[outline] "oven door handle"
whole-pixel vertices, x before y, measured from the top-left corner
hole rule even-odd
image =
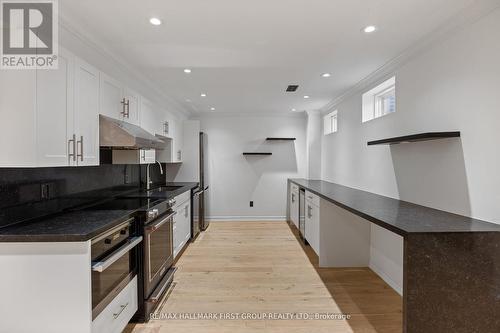
[[[92,263],[92,271],[100,272],[101,273],[122,257],[138,244],[142,242],[143,238],[142,235],[138,237],[134,237],[129,240],[121,247],[115,252],[106,258],[106,260]]]
[[[164,218],[160,221],[152,225],[146,227],[146,230],[151,232],[155,231],[161,227],[161,226],[167,222],[174,216],[178,213],[177,212],[173,212]]]

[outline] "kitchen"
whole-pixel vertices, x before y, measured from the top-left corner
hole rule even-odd
[[[38,0],[34,2],[2,1],[2,65],[0,69],[0,247],[0,332],[238,332],[269,331],[324,332],[499,332],[498,277],[499,212],[498,205],[498,120],[500,2],[491,0],[384,1],[368,4],[362,1],[306,1],[265,3],[173,1]],[[33,70],[24,60],[30,57],[41,60]]]

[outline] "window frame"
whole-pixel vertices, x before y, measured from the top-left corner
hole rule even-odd
[[[366,122],[383,117],[396,112],[397,110],[396,104],[394,106],[394,111],[390,112],[384,112],[385,108],[384,107],[383,97],[387,95],[392,92],[394,92],[394,103],[396,103],[396,79],[395,75],[379,84],[373,88],[362,94],[362,123]]]
[[[323,133],[325,136],[328,135],[338,132],[338,110],[334,110],[323,117],[323,125],[324,133]]]

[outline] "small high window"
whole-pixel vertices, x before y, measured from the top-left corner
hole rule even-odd
[[[324,135],[326,135],[337,132],[338,128],[338,114],[337,110],[334,111],[324,116]]]
[[[396,88],[396,82],[395,77],[393,77],[379,85],[362,95],[362,122],[366,122],[386,115],[396,111],[396,96],[395,92]]]

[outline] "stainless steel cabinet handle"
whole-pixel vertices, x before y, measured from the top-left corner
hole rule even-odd
[[[73,134],[72,139],[68,140],[68,156],[70,160],[73,159],[73,161],[76,161],[76,136],[77,135]],[[73,152],[71,154],[71,150],[72,148]]]
[[[186,205],[185,208],[185,212],[184,215],[186,219],[188,216],[188,205]]]
[[[126,242],[126,243],[115,252],[110,255],[111,256],[106,257],[104,261],[92,263],[92,270],[101,273],[122,257],[133,248],[138,244],[142,242],[143,238],[142,236],[138,236],[140,237],[135,237]]]
[[[295,194],[292,193],[292,201],[294,204],[295,200]]]
[[[308,205],[308,218],[312,218],[312,207]]]
[[[160,221],[153,225],[149,226],[146,227],[146,230],[149,231],[155,231],[161,227],[164,224],[170,220],[173,216],[177,214],[178,213],[174,212],[168,215],[168,216],[164,218]]]
[[[80,146],[80,152],[81,153],[77,154],[77,158],[78,156],[82,162],[84,159],[84,145],[83,140],[84,140],[83,136],[81,136],[79,141],[77,142]]]
[[[119,112],[124,116],[122,117],[126,118],[124,117],[129,118],[129,107],[130,101],[125,98],[123,98],[121,102],[122,106],[122,112]]]
[[[121,308],[119,312],[114,314],[113,315],[114,319],[117,319],[129,304],[129,303],[124,304],[126,305],[121,305]]]

